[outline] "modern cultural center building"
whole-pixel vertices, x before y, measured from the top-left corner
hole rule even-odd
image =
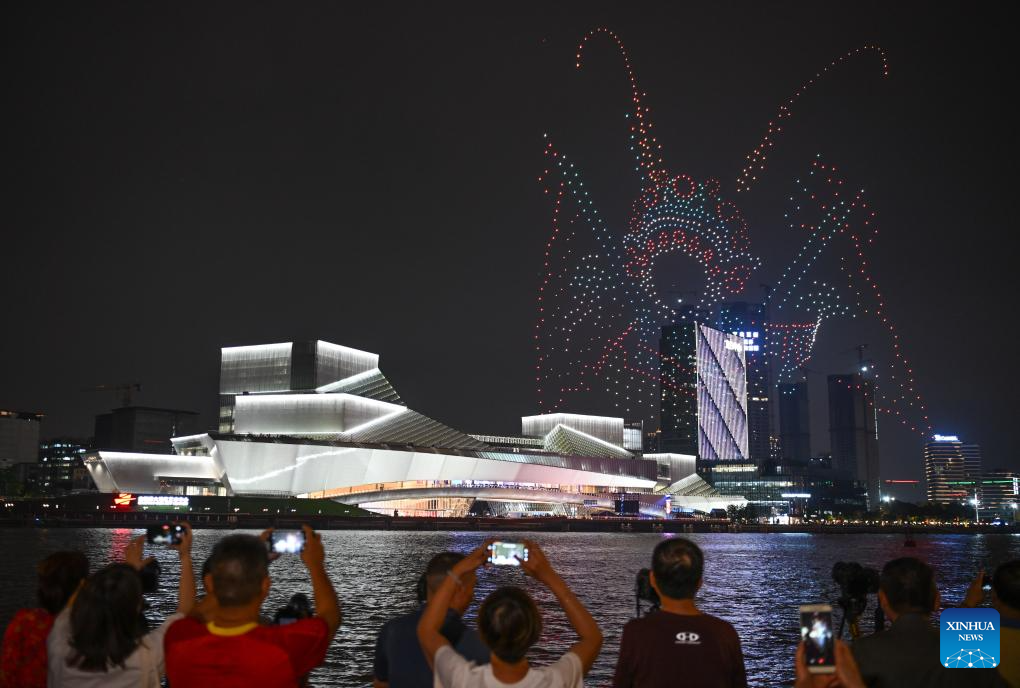
[[[221,350],[218,431],[172,438],[173,454],[97,451],[85,460],[98,489],[108,492],[191,495],[198,494],[284,496],[327,498],[386,514],[460,516],[470,513],[500,515],[519,512],[545,512],[577,516],[613,509],[622,494],[644,514],[662,516],[675,511],[709,511],[747,503],[742,497],[722,496],[697,475],[695,455],[671,453],[642,454],[641,432],[625,427],[623,418],[557,413],[522,418],[521,436],[467,435],[407,407],[380,369],[377,354],[321,341],[226,347]],[[698,421],[714,434],[725,419],[703,412]],[[720,381],[699,378],[698,384],[716,391]],[[735,424],[746,433],[746,417]]]

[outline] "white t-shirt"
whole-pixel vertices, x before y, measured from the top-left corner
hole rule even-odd
[[[47,684],[49,688],[159,688],[161,677],[165,673],[163,640],[167,630],[172,623],[184,617],[184,614],[172,614],[161,625],[144,636],[135,651],[125,660],[123,668],[116,666],[107,671],[86,671],[67,664],[67,660],[73,653],[70,643],[71,635],[70,608],[66,608],[57,616],[47,641],[48,663]]]
[[[479,666],[463,657],[448,645],[444,645],[436,653],[434,660],[434,687],[442,688],[583,688],[583,668],[579,657],[574,652],[568,652],[553,664],[543,667],[531,667],[522,680],[512,684],[504,683],[494,677],[491,664]]]

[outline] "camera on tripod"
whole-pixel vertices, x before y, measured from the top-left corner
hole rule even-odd
[[[838,606],[844,611],[836,637],[841,637],[844,625],[848,624],[851,638],[859,638],[859,621],[862,614],[866,611],[869,595],[878,593],[880,581],[879,573],[874,569],[867,568],[856,562],[837,562],[832,568],[832,578],[840,586],[840,596],[837,601]],[[875,616],[875,631],[881,630],[884,625],[884,615],[880,605],[876,605]]]
[[[642,616],[642,601],[648,602],[649,606],[645,614],[659,610],[660,606],[660,598],[651,583],[650,578],[650,569],[646,568],[642,568],[637,572],[635,580],[635,589],[636,617]]]

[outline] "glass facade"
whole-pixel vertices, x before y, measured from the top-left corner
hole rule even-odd
[[[743,495],[755,509],[756,518],[764,518],[787,516],[823,515],[846,516],[866,512],[868,508],[867,492],[865,483],[843,477],[829,470],[813,468],[807,465],[772,464],[762,468],[753,463],[732,463],[713,466],[706,473],[713,487],[724,495]]]
[[[220,380],[220,395],[251,393],[282,392],[291,390],[291,358],[293,343],[285,343],[232,347],[224,347],[221,351]]]
[[[750,459],[761,465],[771,458],[770,438],[772,434],[770,402],[771,371],[765,337],[768,321],[765,304],[742,302],[720,304],[717,329],[740,337],[744,344],[747,384],[748,442]]]
[[[703,325],[696,325],[697,340],[696,344],[699,447],[699,458],[708,461],[742,461],[749,459],[748,440],[746,371],[743,341],[739,337],[727,334]]]
[[[376,354],[367,352],[319,340],[315,344],[315,387],[320,387],[362,373],[378,368],[380,357]]]

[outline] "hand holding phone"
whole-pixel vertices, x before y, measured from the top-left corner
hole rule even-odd
[[[149,544],[160,545],[176,545],[180,544],[185,531],[184,525],[166,523],[149,526],[146,533],[146,539]]]
[[[281,554],[296,554],[301,553],[305,545],[305,533],[301,530],[273,530],[269,537],[269,548],[272,553]]]
[[[488,555],[487,562],[499,566],[520,566],[521,561],[528,561],[528,555],[529,551],[526,545],[521,542],[514,542],[494,541],[488,545]]]
[[[804,649],[806,662],[809,673],[835,673],[835,639],[833,631],[832,614],[832,609],[830,605],[800,605],[800,616],[801,638]]]

